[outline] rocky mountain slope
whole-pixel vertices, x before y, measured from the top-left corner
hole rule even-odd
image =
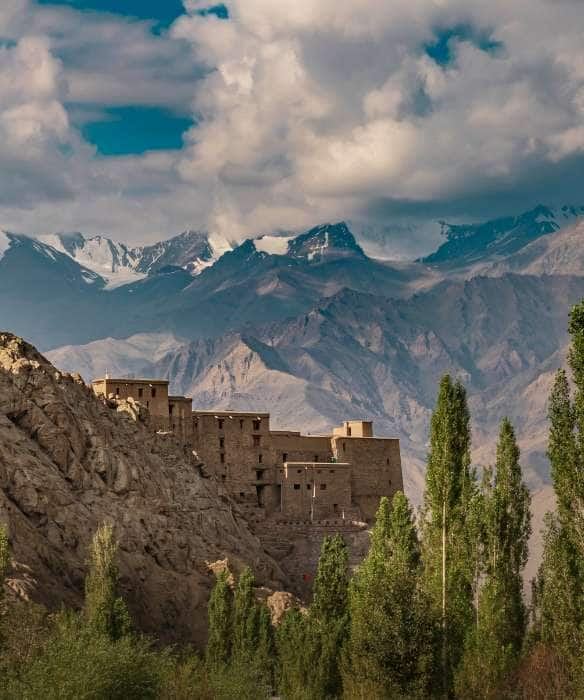
[[[170,435],[155,434],[147,425],[148,417],[132,402],[113,408],[93,395],[80,378],[59,372],[31,346],[11,334],[0,333],[0,521],[9,525],[11,545],[19,569],[28,571],[25,589],[29,597],[49,605],[80,605],[88,543],[101,522],[113,522],[120,547],[119,558],[123,591],[135,620],[142,629],[154,631],[162,638],[200,641],[205,633],[205,606],[214,577],[207,564],[228,557],[235,569],[249,563],[261,583],[277,587],[285,582],[277,564],[266,555],[239,512],[214,479],[206,478],[197,460]]]
[[[567,340],[566,319],[570,305],[584,296],[584,278],[579,276],[547,276],[507,275],[500,278],[477,277],[469,281],[446,282],[408,299],[396,300],[345,290],[296,318],[186,345],[147,367],[149,373],[170,378],[176,391],[193,396],[195,405],[205,408],[254,408],[271,411],[276,426],[323,432],[347,418],[373,418],[379,433],[401,437],[409,493],[419,499],[430,417],[440,376],[445,372],[461,376],[467,385],[475,421],[475,460],[484,464],[492,460],[499,420],[508,414],[516,424],[532,488],[546,484],[545,434],[547,392],[554,370],[562,364]]]
[[[568,226],[584,216],[584,206],[566,206],[556,209],[540,205],[518,216],[505,217],[477,224],[450,224],[442,222],[442,234],[447,240],[432,254],[423,258],[421,262],[449,269],[473,266],[481,263],[490,262],[513,254],[532,242]]]

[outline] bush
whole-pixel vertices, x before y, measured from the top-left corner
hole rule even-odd
[[[74,614],[60,614],[42,649],[22,668],[13,668],[7,682],[5,693],[6,700],[39,700],[134,700],[144,700],[160,697],[164,679],[168,669],[168,663],[164,657],[153,650],[150,642],[143,637],[127,636],[115,641],[83,624],[79,616]]]

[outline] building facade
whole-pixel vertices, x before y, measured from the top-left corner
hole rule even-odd
[[[243,508],[253,511],[258,517],[292,522],[317,521],[332,519],[373,521],[381,496],[392,497],[397,490],[403,490],[403,484],[399,442],[397,438],[375,438],[371,421],[346,421],[330,435],[313,436],[294,431],[271,430],[269,414],[264,412],[208,411],[192,410],[192,399],[168,395],[168,382],[160,380],[132,379],[111,379],[107,377],[92,382],[95,393],[111,400],[134,399],[149,409],[155,427],[159,430],[170,430],[193,449],[208,471],[223,483],[226,490]]]

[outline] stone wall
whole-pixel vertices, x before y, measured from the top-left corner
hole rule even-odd
[[[286,517],[301,520],[319,520],[342,517],[351,507],[351,468],[349,464],[287,462],[279,471],[279,479],[281,487],[281,514]]]
[[[351,486],[353,502],[359,507],[366,521],[373,521],[381,496],[392,498],[396,491],[403,490],[403,483],[400,452],[398,439],[365,438],[334,436],[331,440],[335,457],[341,462],[348,462],[352,465],[351,474]]]

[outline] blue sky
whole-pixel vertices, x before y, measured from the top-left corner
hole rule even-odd
[[[158,105],[113,105],[105,103],[94,105],[96,119],[87,121],[78,119],[75,105],[68,105],[73,122],[79,127],[84,138],[96,147],[98,155],[105,156],[137,155],[152,150],[179,149],[182,145],[182,134],[193,124],[186,109],[166,109]],[[156,34],[168,28],[177,17],[185,13],[181,0],[36,0],[40,5],[69,6],[81,11],[109,12],[119,16],[153,21],[152,32]]]
[[[164,26],[171,24],[179,15],[183,14],[184,10],[181,0],[37,0],[39,4],[50,5],[68,5],[80,10],[92,10],[108,12],[145,19],[152,19]]]

